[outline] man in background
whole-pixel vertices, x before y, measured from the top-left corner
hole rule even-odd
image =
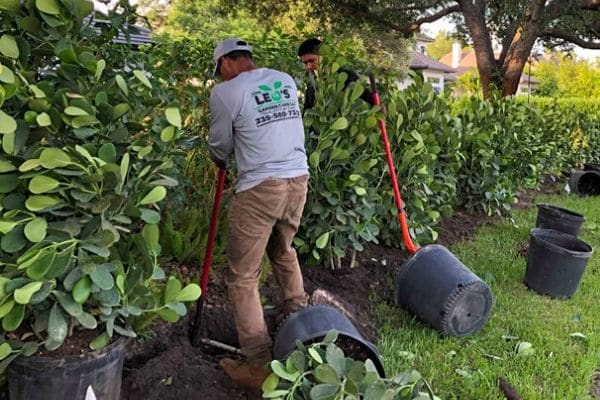
[[[309,74],[318,70],[319,64],[319,49],[322,43],[321,40],[315,38],[311,38],[304,41],[299,47],[297,53]],[[305,110],[313,108],[316,100],[316,88],[314,85],[314,80],[309,79],[305,93],[304,111]],[[342,67],[337,72],[339,73],[344,72],[348,75],[345,84],[346,89],[351,82],[359,81],[358,75],[353,71],[347,68]],[[360,98],[372,106],[374,105],[373,95],[366,87]]]

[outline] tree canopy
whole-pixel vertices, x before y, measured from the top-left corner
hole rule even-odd
[[[511,95],[516,92],[521,74],[534,45],[539,39],[545,46],[568,48],[576,45],[591,49],[600,49],[600,0],[512,0],[508,1],[492,0],[417,1],[397,0],[378,1],[366,0],[314,0],[302,10],[305,15],[316,19],[341,31],[367,31],[373,38],[384,32],[396,32],[406,37],[419,30],[422,24],[435,21],[448,15],[456,22],[457,30],[474,48],[484,96],[488,97],[495,86],[504,95]],[[234,2],[238,10],[241,6],[263,20],[271,20],[289,11],[291,6],[299,3],[294,1],[282,2],[275,0],[219,0],[221,8],[232,10]],[[501,44],[501,52],[496,55],[494,51],[494,42]]]

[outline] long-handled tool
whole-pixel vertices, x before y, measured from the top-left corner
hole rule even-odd
[[[447,249],[440,245],[428,245],[422,248],[414,244],[410,235],[405,211],[402,202],[390,145],[384,120],[380,120],[379,125],[385,150],[403,240],[411,255],[399,270],[396,280],[396,303],[443,333],[452,336],[467,336],[481,329],[490,316],[493,300],[490,288],[465,266]],[[375,77],[371,74],[370,79],[375,105],[381,105]]]
[[[223,193],[226,174],[226,170],[220,168],[217,173],[217,180],[214,200],[206,246],[202,268],[201,283],[201,295],[196,304],[196,312],[193,324],[190,331],[190,340],[193,346],[197,347],[203,343],[201,335],[202,312],[206,297],[208,281],[212,262],[212,257],[214,244],[217,231],[220,205]]]
[[[386,156],[387,163],[391,179],[395,202],[398,210],[398,217],[402,233],[402,237],[408,251],[412,254],[416,253],[419,247],[413,243],[409,230],[406,215],[400,193],[395,167],[393,161],[390,144],[384,120],[382,118],[379,123]],[[374,76],[370,75],[374,104],[377,106],[381,105],[377,85]]]

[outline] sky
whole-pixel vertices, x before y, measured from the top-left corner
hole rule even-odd
[[[450,32],[454,30],[454,24],[451,23],[448,18],[443,18],[433,23],[423,24],[422,27],[422,31],[430,36],[434,37],[440,30],[444,30]],[[600,56],[600,50],[584,49],[578,46],[575,46],[575,52],[578,57],[593,61]]]

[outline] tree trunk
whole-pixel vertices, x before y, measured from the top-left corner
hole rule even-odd
[[[491,41],[491,36],[486,24],[485,17],[485,9],[483,5],[477,5],[478,2],[473,2],[469,0],[457,0],[463,14],[468,29],[472,39],[481,84],[484,98],[489,99],[492,92],[492,87],[497,85],[494,72],[497,68]]]
[[[516,94],[522,73],[526,63],[531,53],[534,43],[539,36],[541,20],[540,16],[543,10],[545,2],[544,0],[534,0],[531,4],[522,27],[515,34],[506,55],[502,68],[502,96],[510,96]]]

